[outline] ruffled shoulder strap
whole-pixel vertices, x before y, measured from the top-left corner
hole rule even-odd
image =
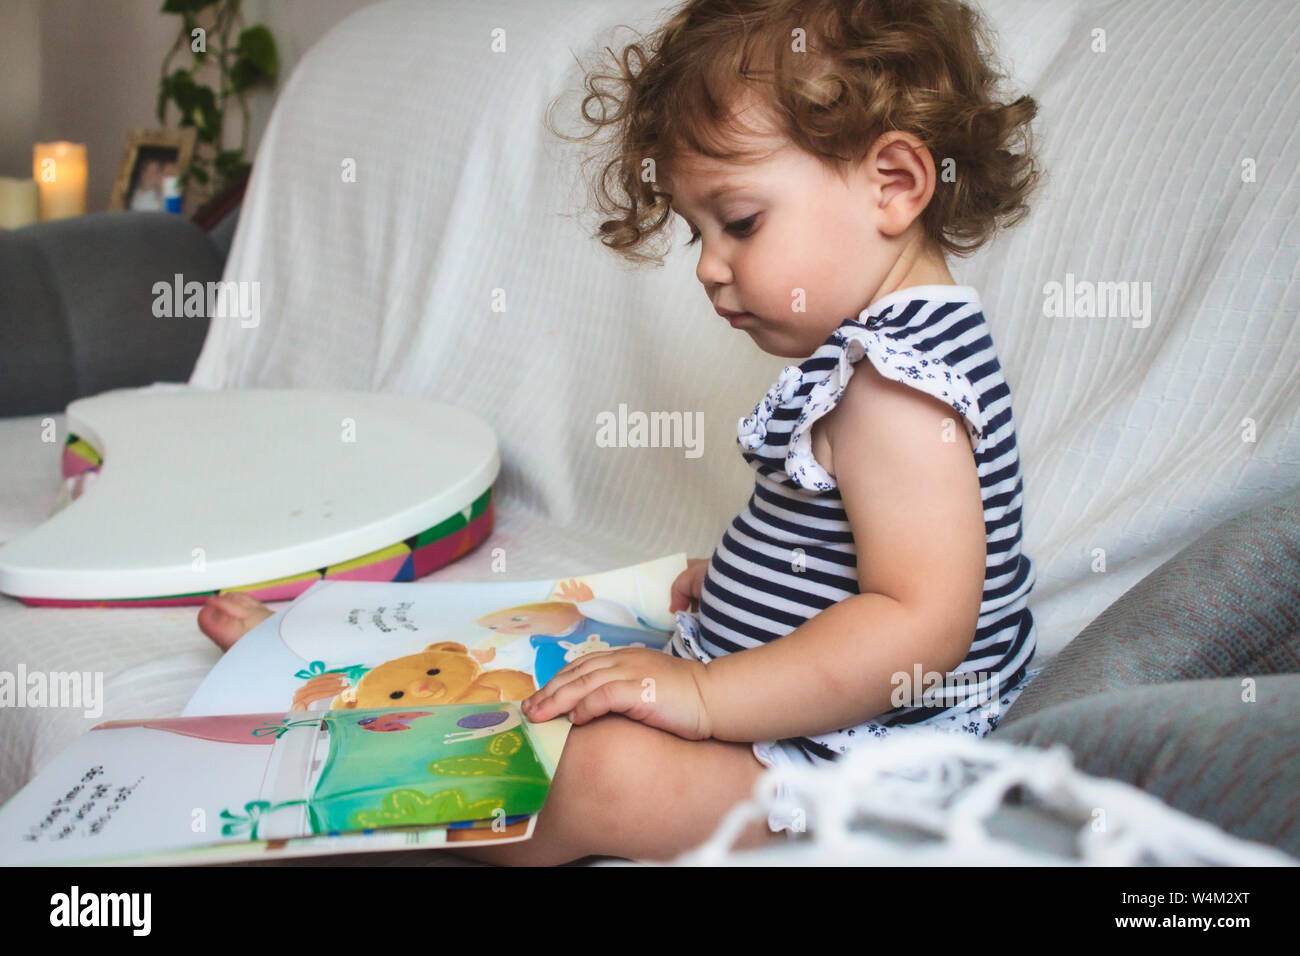
[[[868,319],[866,323],[846,319],[827,342],[837,359],[827,375],[811,387],[798,417],[791,430],[785,461],[785,470],[792,480],[801,487],[818,491],[835,489],[835,479],[817,462],[812,453],[812,426],[838,403],[854,371],[855,364],[866,356],[882,376],[918,389],[950,405],[958,414],[974,451],[983,437],[985,422],[976,391],[967,376],[928,350],[918,347],[904,331],[888,332],[879,319]]]

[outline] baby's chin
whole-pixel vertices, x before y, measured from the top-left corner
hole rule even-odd
[[[750,323],[743,330],[761,351],[779,358],[804,360],[810,356],[820,344],[808,346],[791,336],[778,334],[767,328],[759,320]]]

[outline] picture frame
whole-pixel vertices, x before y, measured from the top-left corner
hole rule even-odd
[[[114,184],[108,208],[112,211],[164,211],[163,180],[166,176],[181,175],[189,166],[195,149],[197,130],[192,126],[176,129],[133,128],[129,131],[117,177]]]

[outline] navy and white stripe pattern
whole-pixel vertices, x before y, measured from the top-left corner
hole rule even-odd
[[[970,652],[954,672],[973,675],[969,682],[951,681],[933,691],[944,696],[929,706],[898,706],[865,724],[814,737],[793,737],[776,743],[795,749],[813,763],[834,759],[864,738],[884,735],[883,729],[938,722],[948,727],[1024,686],[1037,641],[1027,598],[1036,578],[1033,566],[1021,548],[1022,487],[1011,400],[975,289],[967,286],[921,286],[895,291],[839,326],[813,355],[797,366],[788,366],[751,415],[740,421],[737,434],[744,458],[756,471],[756,487],[745,509],[735,518],[709,562],[697,615],[682,615],[668,653],[706,660],[778,639],[833,604],[858,593],[856,547],[834,478],[812,457],[811,426],[839,400],[857,362],[866,355],[883,376],[915,387],[953,406],[972,445],[981,488],[987,545],[983,598]],[[986,733],[996,722],[982,721],[974,733]]]

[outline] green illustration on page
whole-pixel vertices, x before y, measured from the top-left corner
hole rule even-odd
[[[438,706],[426,710],[366,709],[326,711],[319,718],[287,720],[275,737],[268,769],[268,787],[256,805],[221,812],[231,834],[242,831],[252,839],[272,839],[393,827],[424,826],[510,818],[536,813],[544,803],[550,780],[535,750],[517,702]]]

